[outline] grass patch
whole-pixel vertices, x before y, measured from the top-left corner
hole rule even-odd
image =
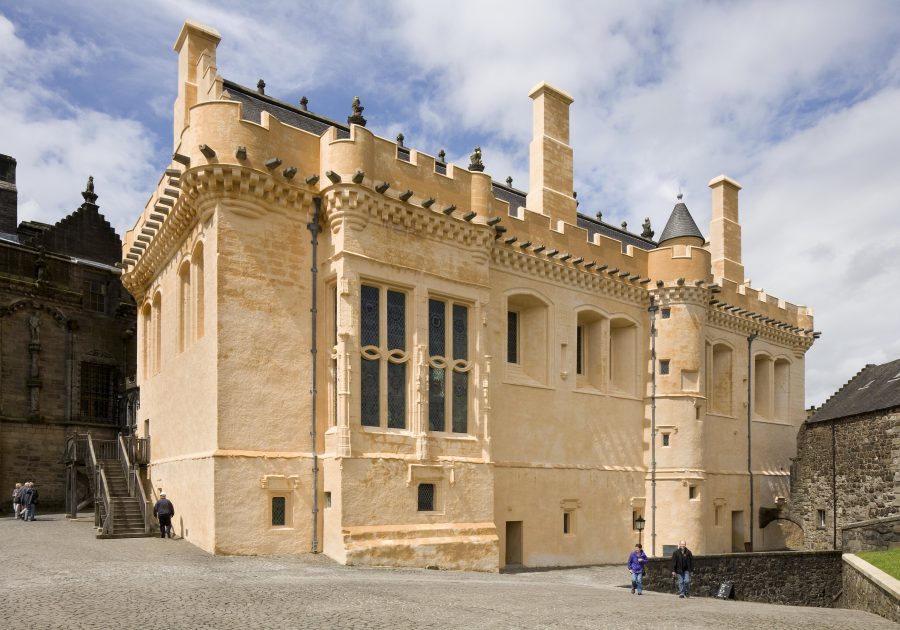
[[[900,580],[900,549],[895,549],[886,551],[872,551],[858,552],[856,555],[895,578]]]

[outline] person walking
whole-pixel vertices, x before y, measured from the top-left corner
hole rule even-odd
[[[154,516],[158,518],[161,534],[161,538],[173,538],[171,520],[175,513],[174,505],[167,497],[165,492],[160,492],[160,498],[153,507]]]
[[[631,593],[641,595],[642,593],[642,580],[645,570],[645,565],[648,559],[640,544],[636,544],[634,549],[630,554],[628,560],[628,568],[631,573],[631,580],[632,584]]]
[[[12,497],[14,512],[14,519],[19,519],[21,511],[20,495],[23,488],[23,483],[16,483],[14,489],[12,493]]]
[[[20,494],[21,501],[25,510],[24,521],[35,521],[35,512],[39,496],[39,492],[32,481],[28,481]]]
[[[682,540],[673,554],[672,559],[672,575],[677,579],[677,587],[679,598],[686,598],[690,597],[689,590],[691,575],[693,568],[693,559],[691,551],[686,546],[686,541]]]

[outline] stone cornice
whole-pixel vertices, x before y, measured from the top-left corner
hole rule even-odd
[[[707,310],[707,320],[709,324],[746,336],[755,333],[762,339],[769,341],[775,344],[791,348],[797,355],[802,355],[810,348],[814,341],[813,331],[806,331],[785,322],[773,321],[762,321],[762,315],[742,309],[735,310],[726,303],[711,304]]]
[[[644,287],[635,283],[640,277],[635,274],[619,275],[619,270],[587,270],[572,263],[548,258],[532,252],[518,251],[516,246],[496,242],[490,254],[494,264],[519,273],[552,283],[563,284],[635,304],[642,305],[648,301],[648,293]]]
[[[210,164],[187,170],[180,177],[180,193],[157,230],[153,234],[139,258],[122,276],[123,285],[136,297],[142,296],[151,282],[169,261],[181,242],[200,217],[213,208],[219,199],[229,199],[229,208],[237,214],[250,218],[260,218],[270,213],[288,216],[294,211],[298,217],[306,218],[305,209],[310,207],[315,193],[307,189],[285,184],[269,174],[237,165],[220,165]],[[147,220],[142,220],[135,229],[140,232]]]

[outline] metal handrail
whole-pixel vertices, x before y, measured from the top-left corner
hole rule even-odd
[[[99,471],[100,484],[98,484],[98,488],[102,488],[101,497],[104,503],[106,510],[106,517],[102,524],[102,534],[114,534],[114,513],[115,509],[114,504],[110,499],[111,495],[108,482],[104,470],[100,466]]]
[[[118,458],[122,466],[128,489],[129,495],[134,497],[134,487],[131,472],[132,472],[132,468],[124,440],[122,434],[120,433],[117,439],[117,444]]]
[[[139,502],[144,522],[145,533],[149,533],[151,528],[150,523],[150,514],[151,512],[148,499],[142,482],[139,477],[137,467],[133,468],[131,473],[134,478],[134,485],[136,485],[139,491],[140,497]]]

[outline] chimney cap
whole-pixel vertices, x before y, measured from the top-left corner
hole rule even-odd
[[[723,174],[722,174],[712,179],[708,184],[708,187],[712,188],[717,186],[721,184],[727,184],[740,190],[742,187],[738,182],[731,178]]]
[[[549,84],[548,82],[543,81],[533,87],[529,94],[530,98],[535,99],[544,94],[548,93],[563,101],[567,105],[574,103],[574,98],[566,92]]]
[[[221,35],[216,29],[191,20],[185,20],[174,47],[175,52],[180,51],[188,34],[189,31],[213,41],[215,47],[221,40]]]

